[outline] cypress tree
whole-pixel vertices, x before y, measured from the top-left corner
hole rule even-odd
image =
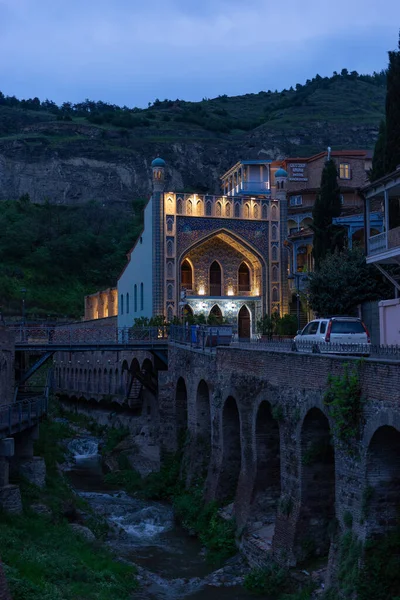
[[[317,271],[321,262],[327,254],[343,247],[344,243],[344,236],[343,229],[332,224],[333,218],[340,216],[341,208],[340,189],[337,180],[337,171],[336,166],[333,160],[330,160],[325,163],[321,178],[320,190],[313,208],[313,223],[311,227],[314,233],[313,238],[313,253],[315,264]]]
[[[387,73],[386,117],[386,141],[385,164],[385,169],[386,173],[393,172],[400,163],[400,36],[399,34],[398,50],[394,51],[389,51],[389,65]]]
[[[369,174],[369,178],[371,182],[376,180],[382,177],[386,174],[385,165],[386,139],[386,124],[383,119],[380,124],[378,138],[375,145],[373,158],[372,163],[372,168]]]

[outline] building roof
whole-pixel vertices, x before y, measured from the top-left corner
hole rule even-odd
[[[275,178],[280,177],[288,177],[288,174],[286,170],[281,167],[275,172]]]
[[[331,153],[331,157],[335,157],[339,158],[343,157],[354,158],[364,158],[368,159],[372,158],[372,150],[332,150]],[[297,161],[306,162],[312,162],[324,157],[328,155],[328,151],[324,151],[317,154],[313,155],[309,157],[289,157],[284,159],[285,163],[292,162],[290,161],[299,162]]]
[[[162,158],[158,157],[154,159],[151,164],[152,167],[164,167],[166,163],[165,162]]]
[[[225,179],[232,172],[236,170],[239,166],[244,165],[265,165],[269,164],[273,162],[271,159],[263,159],[261,160],[240,160],[236,163],[227,171],[219,178],[221,179]]]

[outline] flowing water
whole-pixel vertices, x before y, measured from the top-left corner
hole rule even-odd
[[[110,534],[107,542],[118,556],[136,564],[139,570],[139,578],[142,588],[134,597],[145,600],[170,600],[190,597],[194,600],[249,600],[255,597],[239,586],[219,587],[207,585],[217,578],[212,567],[207,562],[202,548],[198,540],[188,535],[183,529],[176,525],[171,507],[163,503],[145,501],[133,498],[122,491],[111,490],[104,482],[100,457],[98,453],[98,441],[94,438],[79,438],[69,442],[69,449],[74,458],[74,463],[68,472],[69,480],[74,488],[91,506],[97,513],[105,518],[110,526]],[[238,568],[234,558],[224,569],[226,579],[232,582],[236,575]]]

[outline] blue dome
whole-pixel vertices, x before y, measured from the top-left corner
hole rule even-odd
[[[162,158],[158,157],[152,161],[151,166],[154,167],[165,167],[165,162]]]
[[[286,170],[281,167],[275,172],[275,178],[284,177],[288,177],[288,174]]]

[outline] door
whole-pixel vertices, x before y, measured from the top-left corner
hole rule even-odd
[[[250,335],[251,331],[250,326],[251,324],[249,311],[246,306],[242,306],[239,312],[238,319],[239,339],[250,339]]]
[[[222,277],[221,268],[218,262],[214,261],[210,267],[210,296],[221,296],[221,287]]]

